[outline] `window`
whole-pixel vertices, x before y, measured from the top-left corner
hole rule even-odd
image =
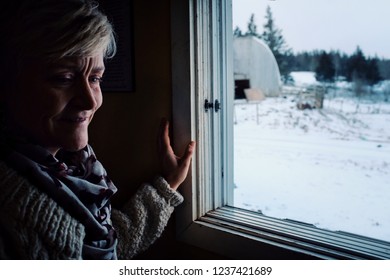
[[[344,232],[326,230],[301,220],[295,221],[290,218],[285,219],[262,213],[237,203],[237,191],[234,187],[235,181],[236,162],[240,158],[234,158],[235,134],[234,121],[241,117],[234,99],[236,85],[254,84],[249,78],[242,74],[235,83],[233,58],[232,5],[230,0],[204,1],[187,1],[173,0],[172,5],[172,36],[173,111],[173,135],[175,147],[180,150],[190,139],[195,139],[198,143],[197,153],[193,160],[192,172],[182,189],[187,202],[178,212],[177,230],[179,239],[197,246],[234,258],[302,259],[313,258],[344,258],[351,259],[390,258],[390,242]],[[311,107],[315,105],[316,98],[312,104],[307,102]],[[270,59],[268,69],[273,65]],[[262,107],[253,105],[250,109]],[[274,171],[265,167],[266,172]],[[269,95],[273,91],[269,86]]]

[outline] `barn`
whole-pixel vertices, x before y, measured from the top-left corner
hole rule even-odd
[[[281,93],[282,84],[278,65],[274,56],[270,49],[262,40],[252,36],[234,37],[233,46],[234,69],[235,91],[235,98],[240,99],[245,98],[245,89],[251,88],[261,92],[265,97],[275,97],[280,95]]]

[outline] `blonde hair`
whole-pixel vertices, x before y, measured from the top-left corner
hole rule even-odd
[[[7,56],[17,60],[28,58],[35,58],[51,60],[55,60],[67,57],[74,56],[81,57],[94,55],[98,52],[103,52],[104,58],[110,58],[114,56],[116,52],[116,48],[115,37],[113,28],[106,15],[98,10],[98,5],[96,2],[87,0],[17,0],[7,4],[5,8],[1,7],[0,15],[2,44],[1,49],[1,56]],[[1,63],[6,62],[2,58]]]

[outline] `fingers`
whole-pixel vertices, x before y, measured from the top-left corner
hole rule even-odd
[[[164,128],[162,129],[164,129],[163,134],[163,142],[165,146],[170,146],[169,128],[169,121],[165,120],[165,122],[163,124]]]
[[[161,120],[159,132],[159,136],[158,147],[160,152],[170,150],[170,146],[169,127],[169,122],[166,118],[162,118]]]
[[[173,149],[171,146],[169,132],[169,122],[166,118],[162,118],[161,120],[160,129],[160,136],[159,147],[160,151],[164,151],[175,154],[174,153]],[[185,161],[190,160],[191,158],[196,145],[195,141],[191,141],[188,145],[184,154],[181,158]]]
[[[196,142],[195,141],[191,141],[188,145],[184,155],[182,159],[186,162],[186,161],[190,161],[191,159],[196,146]]]
[[[192,156],[194,152],[196,144],[195,141],[191,141],[187,146],[187,148],[183,155],[180,159],[179,163],[179,167],[178,165],[181,175],[182,178],[183,176],[183,181],[187,176],[187,174],[191,164]]]
[[[159,141],[159,153],[160,159],[162,166],[162,174],[171,186],[172,189],[177,189],[180,184],[184,181],[187,176],[188,171],[190,166],[193,154],[195,150],[196,145],[195,141],[191,141],[187,146],[185,150],[182,155],[177,157],[171,146],[171,143],[169,135],[169,122],[164,118],[160,122]]]

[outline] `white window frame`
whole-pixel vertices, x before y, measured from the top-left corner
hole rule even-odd
[[[181,188],[186,201],[177,211],[177,236],[179,240],[230,258],[245,259],[390,259],[390,243],[348,233],[326,231],[307,224],[289,220],[283,220],[267,217],[257,213],[228,206],[233,204],[233,187],[233,173],[233,98],[224,98],[225,95],[233,95],[232,46],[231,0],[171,0],[172,52],[173,136],[174,148],[180,152],[192,138],[198,142],[189,176]],[[206,99],[212,103],[219,99],[222,108],[217,113],[212,107],[206,112],[204,105]]]

